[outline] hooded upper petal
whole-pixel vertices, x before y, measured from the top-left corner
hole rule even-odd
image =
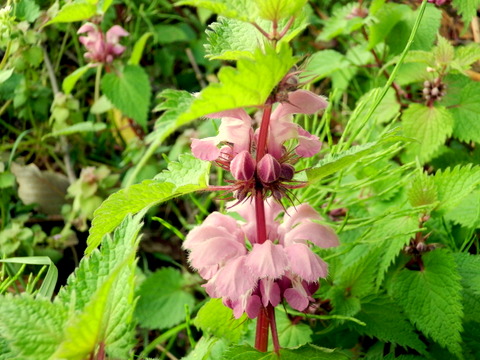
[[[245,264],[250,268],[253,274],[259,278],[269,277],[273,279],[281,277],[284,274],[288,264],[288,260],[284,250],[283,246],[273,244],[270,240],[266,240],[263,244],[254,244],[252,251],[248,254],[247,259]]]

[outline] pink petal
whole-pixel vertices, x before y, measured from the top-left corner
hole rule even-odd
[[[189,259],[192,266],[197,269],[207,268],[216,265],[223,265],[225,262],[246,254],[246,250],[244,246],[235,241],[231,241],[230,239],[222,237],[214,237],[203,242],[201,246],[198,246],[190,252]]]
[[[232,109],[206,115],[205,117],[215,119],[223,118],[226,117],[240,119],[246,121],[251,121],[250,117],[249,116],[245,111],[244,109],[240,108],[234,108],[236,109]]]
[[[313,114],[327,107],[328,103],[324,97],[315,94],[309,91],[305,90],[298,90],[290,93],[288,98],[288,102],[281,103],[274,111],[272,114],[272,118],[278,119],[291,114]]]
[[[276,281],[274,281],[271,279],[266,278],[260,280],[259,285],[260,290],[262,298],[262,302],[265,307],[270,303],[274,307],[278,305],[281,301],[280,292],[280,288]]]
[[[106,33],[106,39],[108,43],[113,43],[113,44],[117,43],[120,37],[124,37],[130,35],[127,31],[120,26],[118,25],[113,25]]]
[[[232,143],[234,148],[234,153],[239,153],[242,151],[250,151],[250,146],[252,139],[253,135],[253,131],[251,127],[251,121],[250,117],[242,119],[235,118],[231,117],[224,117],[222,119],[217,138],[219,141],[224,141]]]
[[[304,203],[297,206],[293,206],[288,208],[283,218],[282,228],[289,230],[290,229],[306,220],[320,220],[322,219],[315,209],[308,204]]]
[[[304,310],[308,307],[309,303],[309,299],[307,295],[303,292],[302,292],[295,288],[290,288],[284,291],[284,297],[292,308],[299,311],[303,311]]]
[[[299,126],[298,129],[298,140],[299,144],[295,150],[298,155],[302,157],[309,157],[313,156],[319,152],[322,144],[317,136],[311,134]]]
[[[253,290],[257,284],[258,278],[252,274],[251,270],[245,264],[246,260],[246,256],[241,256],[229,262],[222,268],[219,271],[216,275],[212,285],[215,287],[215,293],[222,297],[225,297],[234,300],[236,300],[249,291]]]
[[[230,164],[230,170],[232,174],[235,179],[244,181],[252,179],[254,175],[255,171],[256,165],[255,161],[252,156],[248,151],[242,151],[234,157]]]
[[[323,225],[309,221],[310,220],[305,220],[305,221],[286,233],[284,236],[284,245],[289,245],[295,243],[306,243],[307,240],[320,247],[325,248],[334,247],[339,245],[338,238],[333,230]]]
[[[94,24],[87,22],[78,29],[77,34],[80,34],[88,32],[96,32],[98,31],[96,26]]]
[[[248,298],[247,303],[245,310],[247,316],[251,319],[257,318],[259,314],[262,307],[262,303],[259,296],[257,295],[253,295]],[[238,314],[234,314],[236,318],[238,318],[242,315],[238,316],[236,315]]]
[[[191,149],[194,156],[201,160],[212,161],[216,160],[220,154],[220,149],[216,146],[219,142],[216,137],[211,137],[203,139],[192,139]]]
[[[246,266],[251,269],[252,273],[259,278],[263,278],[268,277],[273,279],[281,277],[285,272],[288,262],[286,255],[282,246],[273,244],[269,239],[262,244],[254,244],[252,251],[247,255]]]
[[[289,260],[290,270],[308,282],[317,282],[319,277],[326,277],[327,273],[327,264],[307,246],[303,244],[298,243],[285,247],[285,251]]]

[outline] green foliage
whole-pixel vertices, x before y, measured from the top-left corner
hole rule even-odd
[[[153,33],[149,32],[148,32],[144,34],[143,34],[136,42],[132,51],[132,53],[128,62],[129,65],[139,65],[146,43],[149,38],[153,36]]]
[[[461,301],[461,288],[460,279],[453,256],[448,251],[438,249],[422,256],[423,266],[419,271],[410,270],[406,268],[401,269],[394,274],[389,285],[389,291],[398,303],[404,309],[407,316],[416,326],[419,330],[454,354],[460,354],[462,350],[460,345],[461,337],[463,311]]]
[[[178,271],[172,268],[163,268],[155,273],[142,283],[138,292],[139,300],[135,312],[141,326],[150,329],[163,329],[171,327],[185,320],[187,305],[190,312],[192,311],[195,301],[193,294],[186,290],[188,284],[186,278]]]
[[[178,5],[188,5],[207,9],[219,15],[248,22],[257,20],[258,8],[254,2],[250,0],[240,0],[236,1],[222,0],[181,0],[175,4]]]
[[[364,322],[366,326],[361,326],[355,323],[349,323],[351,328],[353,328],[361,334],[380,339],[382,341],[398,344],[404,347],[409,347],[425,354],[426,349],[426,345],[421,341],[415,333],[415,329],[402,312],[399,306],[386,296],[367,298],[362,304],[361,311],[355,316],[360,320]],[[390,325],[385,326],[386,323]]]
[[[240,319],[233,319],[233,311],[229,308],[222,304],[222,299],[210,299],[199,311],[194,320],[195,326],[205,334],[210,334],[218,338],[222,338],[227,339],[230,343],[235,343],[239,341],[246,330],[246,326],[247,316],[244,314]]]
[[[77,82],[90,68],[88,65],[86,65],[76,69],[76,70],[65,78],[62,83],[62,88],[63,92],[67,95],[71,93],[75,86]]]
[[[88,245],[86,253],[91,253],[99,244],[103,236],[112,231],[120,224],[127,214],[141,212],[170,199],[196,191],[204,189],[207,187],[208,166],[200,160],[193,160],[191,156],[186,156],[180,159],[179,166],[183,167],[183,160],[187,163],[186,172],[176,173],[167,173],[161,176],[163,181],[158,181],[148,180],[130,187],[122,190],[112,195],[106,200],[102,204],[95,212],[89,237],[87,241]],[[190,170],[193,164],[198,164],[193,173]],[[177,183],[189,184],[180,186],[175,185]]]
[[[444,107],[431,107],[418,104],[411,104],[408,109],[404,111],[402,118],[402,122],[404,129],[405,136],[415,138],[420,143],[411,143],[408,148],[409,153],[414,156],[417,156],[422,163],[428,161],[439,147],[445,142],[446,138],[452,134],[453,128],[453,118],[450,112]]]
[[[454,8],[456,8],[458,12],[462,17],[462,19],[466,26],[470,24],[472,17],[475,16],[475,15],[477,11],[480,6],[480,1],[478,0],[453,0],[452,4]]]
[[[14,353],[17,358],[28,360],[46,360],[50,358],[62,339],[64,326],[68,316],[68,307],[63,304],[57,303],[52,303],[45,299],[34,298],[26,295],[20,296],[5,295],[0,297],[0,330],[10,349]]]
[[[147,73],[139,66],[135,65],[127,65],[119,75],[113,73],[109,73],[104,76],[101,84],[102,90],[106,96],[112,103],[116,107],[120,110],[127,116],[133,118],[141,127],[146,127],[147,115],[149,109],[151,93],[150,84]]]
[[[293,322],[287,315],[283,310],[278,309],[275,313],[276,317],[277,330],[279,335],[279,341],[282,345],[282,347],[289,348],[294,348],[308,343],[312,341],[312,337],[313,333],[312,329],[307,324],[300,322]]]
[[[89,19],[97,13],[97,6],[90,1],[84,1],[81,0],[65,4],[52,19],[46,24],[48,25],[56,23],[65,23],[80,21]]]
[[[231,347],[224,355],[222,359],[235,360],[245,359],[258,360],[275,360],[280,358],[287,360],[344,360],[349,358],[345,355],[338,351],[319,347],[314,345],[307,345],[294,349],[281,349],[279,355],[272,353],[263,353],[256,350],[247,345]]]
[[[419,173],[413,180],[410,188],[408,194],[409,201],[412,207],[424,206],[425,205],[433,205],[437,200],[437,191],[433,177],[429,177],[426,173]]]
[[[306,4],[307,0],[255,0],[255,2],[258,7],[259,12],[259,16],[267,20],[274,21],[278,21],[284,18],[288,18],[296,15]]]
[[[186,121],[209,114],[226,110],[244,107],[260,105],[264,104],[267,99],[274,88],[278,83],[287,73],[295,63],[296,61],[290,48],[283,44],[277,51],[269,46],[265,47],[265,52],[259,49],[255,51],[253,59],[247,58],[242,58],[237,61],[237,69],[230,67],[223,67],[219,72],[218,76],[220,83],[214,83],[202,90],[198,96],[193,102],[189,110],[180,117],[180,120]]]
[[[410,10],[408,6],[399,4],[392,3],[388,3],[381,7],[375,14],[376,21],[369,27],[369,43],[368,45],[370,49],[373,48],[387,37],[390,32],[394,27],[405,15]]]

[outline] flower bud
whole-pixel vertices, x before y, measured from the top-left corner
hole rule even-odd
[[[271,154],[267,154],[257,163],[257,173],[260,179],[264,183],[271,183],[275,181],[280,177],[282,169],[280,164]]]
[[[244,150],[235,156],[230,165],[230,170],[232,174],[235,179],[240,180],[246,181],[252,179],[254,175],[255,169],[255,161],[252,156],[248,151]]]
[[[281,166],[281,173],[280,177],[287,180],[291,180],[294,176],[295,172],[295,168],[291,165],[286,163],[282,163]]]

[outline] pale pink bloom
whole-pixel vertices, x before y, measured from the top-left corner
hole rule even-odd
[[[298,125],[293,122],[291,114],[313,114],[326,107],[328,104],[325,98],[306,90],[297,90],[288,94],[288,101],[279,104],[272,113],[269,126],[269,134],[267,143],[268,151],[275,158],[280,159],[284,154],[283,143],[288,140],[293,139],[298,139],[299,143],[296,149],[296,153],[300,156],[305,157],[309,157],[314,155],[320,150],[321,144],[317,136],[311,134]]]
[[[213,213],[206,218],[203,224],[195,228],[188,234],[183,247],[189,250],[189,261],[194,268],[198,269],[201,276],[208,281],[204,286],[210,297],[222,298],[225,304],[233,309],[235,317],[239,317],[245,312],[251,318],[257,317],[261,307],[270,304],[277,306],[283,298],[295,309],[303,311],[313,299],[312,296],[318,287],[318,278],[327,276],[327,265],[310,247],[310,243],[323,247],[335,246],[339,243],[335,234],[326,227],[317,223],[321,218],[311,206],[304,204],[289,208],[283,217],[283,225],[277,220],[283,209],[279,204],[269,199],[265,203],[265,211],[268,239],[260,245],[256,240],[255,202],[248,201],[230,209],[243,217],[246,222],[238,222],[231,217],[217,212]],[[247,240],[251,244],[251,249],[247,250]]]
[[[98,26],[92,23],[86,23],[76,32],[79,34],[87,33],[87,36],[80,36],[79,41],[86,47],[87,52],[84,56],[93,63],[111,63],[113,60],[124,52],[125,47],[119,44],[120,38],[130,34],[120,26],[116,24],[112,27],[104,34]]]
[[[251,140],[253,136],[252,123],[250,116],[244,110],[240,108],[207,115],[208,118],[222,118],[221,124],[219,128],[219,132],[217,136],[201,139],[193,139],[191,148],[194,156],[202,160],[213,161],[217,159],[220,155],[220,149],[216,146],[223,142],[233,143],[233,156],[234,156],[243,151],[250,151]]]

